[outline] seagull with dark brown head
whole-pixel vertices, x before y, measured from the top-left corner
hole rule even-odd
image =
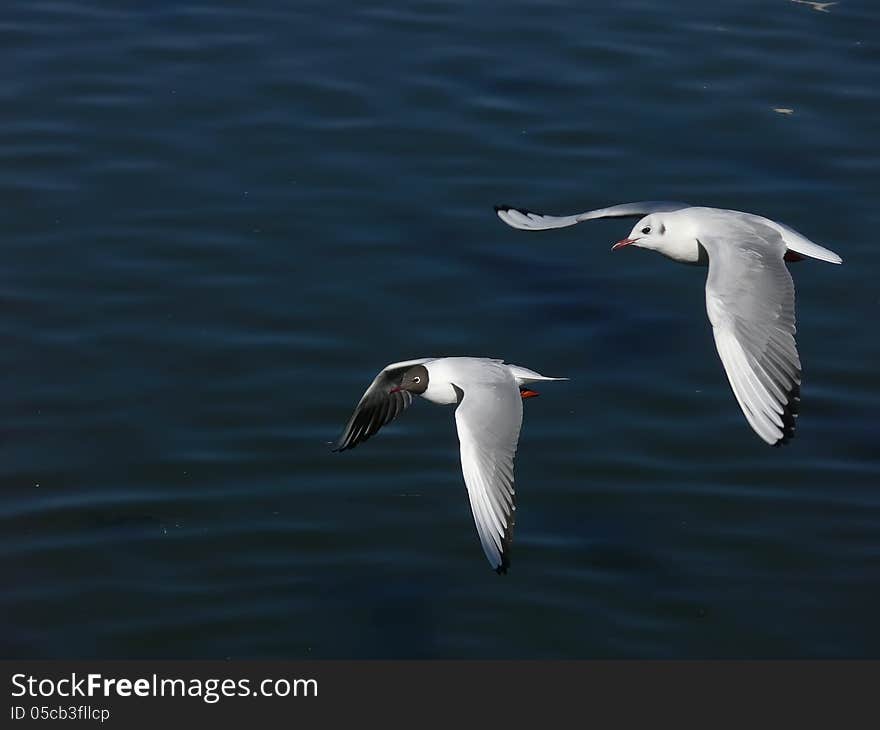
[[[526,386],[537,382],[567,380],[542,376],[534,371],[498,360],[470,357],[417,358],[392,364],[380,371],[363,396],[332,450],[339,451],[350,449],[367,440],[406,409],[416,394],[436,404],[454,405],[463,474],[476,527],[485,555],[496,572],[505,573],[509,565],[515,506],[513,464],[522,422],[522,400],[539,394]]]

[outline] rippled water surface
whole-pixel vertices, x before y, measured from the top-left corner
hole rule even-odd
[[[0,309],[1,655],[9,657],[859,657],[880,655],[880,409],[877,260],[880,225],[880,4],[843,0],[823,12],[790,0],[569,2],[105,2],[7,0],[0,12]],[[844,267],[809,261],[795,266],[804,386],[798,437],[786,449],[768,449],[748,428],[728,389],[704,311],[704,272],[644,251],[608,252],[631,222],[605,221],[544,234],[519,234],[494,218],[495,202],[565,213],[630,200],[665,198],[756,211],[786,222],[844,255]],[[422,402],[367,445],[337,456],[327,448],[375,372],[392,360],[443,354],[490,355],[569,378],[528,403],[517,463],[518,517],[511,573],[499,579],[484,561],[469,514],[451,412]]]

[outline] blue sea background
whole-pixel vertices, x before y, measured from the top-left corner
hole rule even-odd
[[[880,432],[878,238],[880,234],[880,3],[842,0],[823,9],[790,0],[572,2],[421,0],[410,2],[131,2],[7,0],[0,12],[0,373],[0,627],[0,656],[8,658],[415,658],[880,657]],[[784,449],[769,449],[746,426],[718,362],[704,308],[704,272],[644,251],[609,252],[632,222],[603,221],[543,234],[522,234],[499,223],[491,206],[504,202],[559,214],[641,199],[669,199],[753,211],[785,222],[845,257],[841,267],[813,261],[794,265],[804,379],[798,437]],[[451,353],[494,356],[572,380],[547,386],[527,404],[517,461],[518,513],[511,572],[498,578],[482,556],[462,484],[452,412],[420,402],[368,444],[340,455],[328,449],[369,381],[387,362]]]

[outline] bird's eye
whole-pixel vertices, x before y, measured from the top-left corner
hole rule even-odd
[[[415,383],[419,383],[420,382],[420,378],[419,376],[415,376],[413,379],[414,384]]]
[[[645,226],[641,231],[642,234],[649,234],[651,230],[650,226]]]

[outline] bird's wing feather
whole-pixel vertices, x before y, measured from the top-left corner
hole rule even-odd
[[[388,392],[394,387],[401,384],[403,374],[411,367],[429,362],[432,358],[421,358],[390,364],[378,374],[364,393],[344,429],[332,448],[336,452],[352,448],[365,441],[379,431],[381,427],[392,421],[412,403],[412,396],[408,391]]]
[[[514,482],[514,461],[522,420],[522,401],[516,383],[508,372],[488,382],[466,384],[460,388],[461,398],[455,414],[460,446],[461,464],[471,507],[481,544],[490,563],[498,573],[506,572],[509,565],[515,507]]]
[[[795,296],[793,283],[783,259],[786,248],[778,231],[763,224],[727,217],[712,221],[711,235],[700,235],[699,240],[708,253],[709,268],[706,286],[706,305],[718,352],[735,395],[749,424],[762,439],[772,445],[784,443],[793,436],[798,405],[801,367],[795,340]]]
[[[522,230],[543,230],[567,227],[585,221],[603,218],[639,218],[652,213],[679,210],[690,206],[686,203],[666,201],[643,201],[617,205],[567,216],[556,216],[539,213],[525,209],[503,205],[495,206],[495,211],[501,220],[512,227]]]

